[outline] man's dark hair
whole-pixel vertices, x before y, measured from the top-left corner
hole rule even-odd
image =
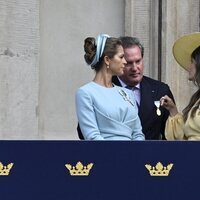
[[[134,46],[138,46],[140,48],[142,57],[144,56],[144,48],[142,44],[140,43],[139,39],[135,37],[125,36],[121,36],[120,39],[122,42],[123,49],[124,48],[129,48]]]

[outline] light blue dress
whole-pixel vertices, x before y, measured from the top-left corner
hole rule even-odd
[[[107,88],[100,85],[94,82],[91,82],[79,88],[76,93],[76,111],[78,119],[79,124],[83,135],[86,140],[144,140],[144,136],[139,118],[136,103],[132,91],[115,85],[111,88]]]

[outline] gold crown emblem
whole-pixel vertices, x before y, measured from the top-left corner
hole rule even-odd
[[[64,165],[66,166],[66,167],[69,171],[71,176],[88,176],[90,171],[93,166],[93,163],[88,164],[87,166],[83,166],[83,165],[80,161],[78,162],[77,162],[76,166],[73,166],[69,164]]]
[[[14,164],[12,163],[11,163],[6,166],[4,166],[0,161],[0,176],[7,175],[9,175],[11,169]]]
[[[168,164],[167,166],[163,166],[161,162],[158,162],[155,167],[148,164],[145,165],[145,166],[148,170],[150,175],[153,176],[168,176],[171,169],[172,169],[173,165],[172,163]]]

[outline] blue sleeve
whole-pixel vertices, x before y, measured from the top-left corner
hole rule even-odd
[[[135,123],[134,129],[132,133],[132,140],[145,140],[145,136],[144,135],[142,132],[142,128],[139,116],[136,117],[138,118],[136,118],[134,123]]]
[[[76,111],[80,128],[85,139],[88,140],[104,140],[99,131],[98,127],[94,110],[93,103],[91,96],[85,91],[82,89],[78,89],[76,93]]]

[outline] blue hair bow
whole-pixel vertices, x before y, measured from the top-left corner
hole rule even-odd
[[[105,45],[107,38],[111,37],[110,36],[106,34],[101,34],[97,36],[96,41],[96,53],[94,58],[91,64],[91,68],[92,67],[97,63],[98,63],[99,60],[103,53],[105,46]]]

